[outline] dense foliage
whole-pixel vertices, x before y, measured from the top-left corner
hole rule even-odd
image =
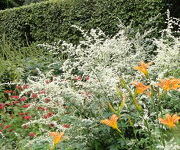
[[[23,5],[27,5],[27,4],[39,2],[44,1],[46,0],[0,0],[0,10],[2,10],[15,7],[19,7]]]
[[[173,25],[178,23],[178,19],[172,18],[168,17],[168,24],[167,28],[161,31],[161,37],[159,38],[149,36],[153,30],[144,31],[142,34],[138,32],[132,37],[131,32],[137,32],[130,26],[125,26],[119,23],[119,31],[115,36],[111,37],[107,35],[102,31],[92,29],[89,33],[74,25],[74,30],[78,30],[84,37],[77,46],[63,41],[52,44],[39,44],[38,46],[43,48],[51,53],[47,55],[51,59],[42,60],[38,57],[38,62],[30,61],[26,61],[26,65],[18,67],[23,70],[21,77],[10,82],[0,84],[0,148],[9,150],[17,149],[26,150],[24,149],[41,150],[54,149],[71,150],[141,150],[180,150],[180,128],[179,123],[180,119],[179,98],[180,78],[179,69],[180,38],[173,35],[172,30]],[[155,55],[149,55],[155,47]]]
[[[164,18],[164,14],[166,10],[167,4],[162,0],[149,1],[147,0],[86,0],[63,0],[65,1],[51,0],[53,1],[39,3],[21,7],[13,9],[5,10],[0,12],[0,36],[5,35],[7,39],[14,43],[19,43],[22,45],[27,45],[34,42],[43,42],[54,41],[58,39],[65,40],[69,42],[76,43],[83,38],[82,34],[78,31],[76,31],[70,26],[75,25],[81,26],[84,29],[88,30],[99,27],[108,35],[114,35],[118,30],[119,18],[126,25],[132,22],[132,27],[140,30],[147,29],[151,27],[155,27],[159,29],[163,28],[165,24]],[[151,23],[147,23],[148,19],[151,19]]]
[[[6,9],[9,8],[22,6],[24,2],[24,0],[1,0],[0,3],[0,10]]]

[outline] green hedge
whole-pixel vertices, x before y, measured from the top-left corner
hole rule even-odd
[[[60,39],[75,43],[76,44],[82,37],[81,33],[75,29],[70,26],[73,25],[77,25],[81,27],[86,30],[99,27],[109,35],[113,35],[118,31],[118,27],[119,19],[126,25],[130,23],[133,19],[133,27],[136,28],[140,27],[144,27],[144,24],[149,18],[154,17],[161,13],[162,15],[159,16],[156,21],[149,24],[149,27],[155,27],[162,28],[165,24],[164,18],[164,14],[166,11],[166,3],[162,0],[54,0],[56,1],[43,2],[39,3],[12,9],[8,9],[0,12],[0,37],[5,35],[7,39],[13,43],[20,44],[25,46],[28,44],[35,42],[45,42],[54,41]]]

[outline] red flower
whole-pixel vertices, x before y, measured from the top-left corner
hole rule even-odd
[[[51,123],[50,125],[49,123],[49,127],[55,127],[55,124]]]
[[[20,102],[18,101],[13,101],[12,104],[16,104]]]
[[[52,80],[45,80],[45,83],[48,84],[52,82]]]
[[[25,129],[30,128],[28,127],[30,126],[26,125],[21,126]]]
[[[31,131],[28,135],[31,137],[35,137],[36,135],[36,133],[32,132]]]
[[[20,98],[20,101],[26,101],[27,99],[27,97],[23,96],[25,97]]]
[[[46,98],[44,99],[45,103],[47,103],[51,101],[51,99],[50,98]]]
[[[79,81],[82,80],[82,77],[80,76],[78,76],[73,79]]]
[[[19,99],[19,96],[13,95],[11,95],[10,98],[17,99]]]
[[[24,89],[28,89],[29,87],[29,85],[23,85],[22,88]]]
[[[0,133],[4,132],[2,131],[4,130],[0,130]]]
[[[6,104],[2,103],[0,105],[0,109],[4,109],[5,105]]]
[[[64,124],[63,127],[66,128],[70,128],[70,124]]]
[[[8,103],[5,105],[9,106],[13,105],[13,103]]]
[[[23,119],[28,120],[29,120],[33,117],[31,116],[24,116]]]
[[[38,111],[39,110],[47,111],[49,109],[47,108],[41,107],[37,107]]]
[[[8,132],[12,132],[13,130],[14,129],[10,129],[9,131],[8,129]]]
[[[22,86],[18,85],[16,85],[16,89],[22,90]]]
[[[27,105],[23,105],[22,108],[27,108],[31,105],[29,104],[25,104]]]
[[[29,91],[25,93],[25,95],[29,95],[33,92],[31,91]]]
[[[9,93],[13,93],[15,91],[10,90],[6,90],[3,92],[8,94]]]
[[[46,93],[43,89],[42,91],[37,92],[40,94],[45,94]]]
[[[37,98],[38,96],[38,94],[34,93],[32,93],[31,96],[31,98]]]
[[[85,78],[86,81],[90,79],[89,75],[88,77],[87,75]]]
[[[25,113],[17,113],[20,115],[27,115],[29,113],[27,112]]]
[[[11,127],[11,125],[6,125],[6,127],[5,125],[3,129],[6,129]]]
[[[46,119],[53,116],[53,114],[54,113],[50,112],[44,115],[43,116],[44,119]]]

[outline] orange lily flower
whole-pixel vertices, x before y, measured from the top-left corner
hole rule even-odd
[[[180,116],[178,116],[175,114],[171,116],[170,114],[166,114],[166,115],[165,119],[161,118],[159,118],[160,123],[161,123],[169,127],[170,128],[172,128],[176,126],[175,123],[176,123],[180,120]]]
[[[161,82],[156,84],[164,90],[167,91],[171,90],[175,90],[179,88],[180,88],[180,79],[173,78],[171,79],[163,79],[159,81]]]
[[[61,133],[57,132],[50,132],[49,134],[53,139],[53,145],[55,145],[62,141],[63,140],[64,132],[59,132]]]
[[[153,63],[152,62],[148,63],[140,62],[138,66],[133,67],[133,69],[137,70],[142,73],[146,76],[148,75],[148,70],[149,66]]]
[[[145,93],[143,92],[150,88],[150,86],[147,86],[140,82],[136,82],[136,81],[131,84],[135,85],[136,89],[136,93],[139,94]]]
[[[117,123],[118,117],[118,116],[114,114],[108,119],[102,120],[100,121],[101,123],[111,127],[115,129],[119,130],[118,127]]]

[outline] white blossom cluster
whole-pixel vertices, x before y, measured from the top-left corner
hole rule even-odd
[[[67,57],[67,59],[63,61],[61,68],[58,68],[64,72],[58,76],[54,77],[52,81],[47,84],[46,82],[49,78],[49,76],[53,76],[51,72],[52,70],[47,75],[40,72],[38,77],[29,77],[29,82],[30,88],[23,92],[33,91],[33,93],[37,93],[42,90],[46,91],[44,95],[39,96],[39,102],[35,102],[32,104],[38,106],[49,107],[56,111],[56,115],[49,118],[47,120],[40,117],[30,123],[48,123],[46,124],[52,123],[54,117],[60,117],[64,115],[65,110],[64,106],[66,105],[74,107],[74,112],[69,113],[69,117],[73,120],[72,118],[76,119],[77,123],[83,123],[85,122],[90,125],[94,122],[100,119],[104,111],[108,101],[112,102],[115,101],[115,87],[119,81],[119,77],[123,77],[132,80],[137,76],[135,71],[131,68],[138,65],[137,64],[142,61],[150,61],[154,62],[154,66],[152,66],[152,71],[160,72],[161,69],[177,68],[179,61],[180,38],[173,36],[170,26],[173,22],[169,21],[167,30],[164,30],[160,39],[153,39],[153,44],[157,47],[156,51],[157,55],[151,58],[147,56],[151,49],[151,45],[148,47],[143,41],[152,40],[146,37],[150,31],[148,31],[143,34],[138,34],[133,38],[129,37],[126,32],[127,28],[122,25],[119,32],[111,38],[107,36],[100,30],[96,30],[92,29],[90,33],[87,33],[78,27],[77,27],[81,32],[82,30],[85,40],[79,42],[81,43],[77,46],[63,42],[61,46],[51,46],[47,44],[41,44],[41,46],[46,47],[56,54],[59,52]],[[61,127],[61,121],[55,123],[59,130],[63,131],[67,129]],[[76,115],[77,112],[88,113],[86,118],[82,118],[85,116]],[[81,139],[87,138],[84,136],[71,134],[71,136]],[[44,102],[44,98],[49,98],[52,100],[48,103]],[[76,124],[71,122],[72,127]],[[83,130],[83,128],[79,128],[79,130]],[[168,41],[169,37],[172,40]],[[170,17],[169,20],[173,20]]]

